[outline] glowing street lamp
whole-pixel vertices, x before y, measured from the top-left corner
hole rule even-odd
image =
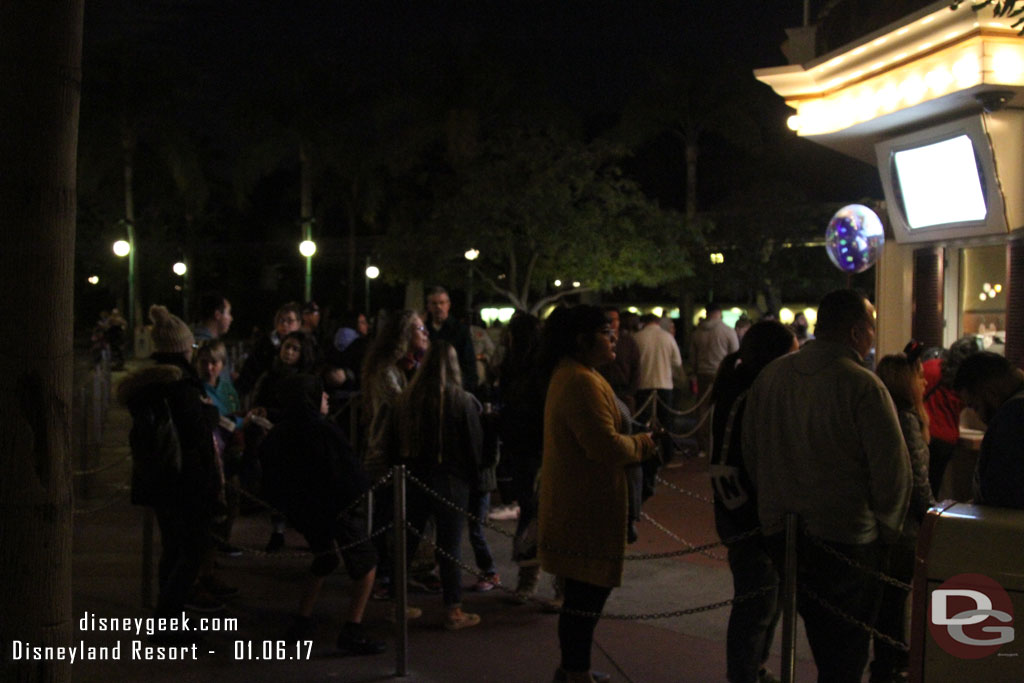
[[[176,275],[180,276],[184,276],[187,272],[187,267],[185,263],[180,261],[172,265],[172,270]]]
[[[376,265],[371,265],[369,257],[367,255],[365,273],[365,299],[366,315],[371,316],[370,305],[370,281],[380,276],[380,270]]]
[[[93,275],[88,278],[87,277],[87,282],[92,285],[98,285],[100,280],[98,276],[94,275]]]
[[[308,238],[304,240],[299,244],[299,252],[306,260],[305,285],[305,296],[304,301],[312,301],[311,291],[312,287],[312,258],[318,248],[315,242]]]
[[[131,246],[129,242],[125,240],[118,240],[113,243],[113,253],[117,256],[122,258],[128,256],[131,251]]]
[[[467,297],[466,308],[472,319],[473,303],[473,291],[474,287],[473,278],[473,262],[480,256],[480,251],[475,248],[471,248],[463,254],[468,263],[467,290]]]

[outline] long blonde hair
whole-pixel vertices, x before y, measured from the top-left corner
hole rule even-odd
[[[930,440],[929,425],[929,418],[924,405],[924,389],[921,380],[924,372],[920,360],[910,360],[905,353],[886,355],[879,361],[876,373],[888,390],[897,408],[903,410],[913,410],[920,419],[923,438],[927,444]]]
[[[434,340],[410,383],[400,397],[398,407],[398,424],[403,458],[413,458],[428,457],[437,462],[441,460],[444,447],[444,427],[447,416],[461,391],[461,372],[454,346],[443,340]]]

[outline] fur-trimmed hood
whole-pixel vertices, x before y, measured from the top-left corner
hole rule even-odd
[[[165,390],[167,386],[181,380],[184,376],[183,370],[178,366],[167,364],[156,364],[131,373],[118,384],[116,393],[119,403],[129,407],[156,391]]]

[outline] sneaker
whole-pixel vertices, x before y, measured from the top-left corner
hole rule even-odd
[[[285,538],[283,533],[275,531],[271,535],[265,549],[266,553],[273,553],[278,551],[285,546]]]
[[[441,593],[442,587],[439,577],[433,574],[427,574],[416,577],[410,577],[408,581],[408,585],[410,589],[433,594]]]
[[[492,590],[497,586],[501,584],[500,577],[496,572],[490,572],[486,574],[472,586],[472,590],[476,592],[487,592]]]
[[[339,634],[336,643],[337,649],[342,656],[351,655],[355,656],[374,655],[383,653],[386,648],[386,643],[367,638],[360,624],[347,623]]]
[[[517,505],[510,505],[506,506],[497,506],[488,513],[488,519],[496,521],[505,521],[518,519],[520,512],[520,507]]]
[[[237,595],[239,591],[237,587],[226,584],[215,576],[211,574],[200,577],[199,582],[200,586],[207,592],[216,598],[223,598]]]
[[[454,631],[478,625],[481,617],[477,614],[463,612],[461,608],[456,607],[448,612],[445,618],[444,624],[445,630]]]
[[[184,604],[184,608],[191,611],[203,613],[213,613],[223,610],[225,607],[224,603],[202,588],[196,587],[191,592]]]

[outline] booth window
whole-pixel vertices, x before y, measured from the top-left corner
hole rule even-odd
[[[987,246],[965,248],[961,250],[960,285],[959,293],[961,330],[962,335],[976,335],[984,349],[1003,354],[1006,334],[1006,304],[1007,298],[1006,261],[1006,245]]]

